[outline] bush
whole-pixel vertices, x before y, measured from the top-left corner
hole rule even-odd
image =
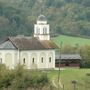
[[[26,89],[31,88],[36,89],[37,88],[41,90],[42,88],[48,85],[49,81],[49,80],[46,73],[42,72],[43,71],[34,70],[30,70],[24,69],[24,67],[20,65],[17,66],[14,70],[10,70],[5,67],[4,65],[0,65],[0,90],[4,88],[4,89],[7,88],[5,89],[9,88],[11,90],[28,90]]]

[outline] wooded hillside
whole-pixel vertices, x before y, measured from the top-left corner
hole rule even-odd
[[[0,0],[0,39],[4,38],[8,36],[17,35],[17,34],[32,35],[33,33],[33,26],[37,19],[38,15],[43,14],[47,17],[48,21],[49,24],[50,22],[51,30],[51,34],[62,34],[76,36],[90,36],[90,0]]]

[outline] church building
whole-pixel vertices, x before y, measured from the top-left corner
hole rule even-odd
[[[57,45],[50,40],[50,32],[49,23],[48,25],[47,20],[45,16],[43,15],[39,15],[41,16],[38,16],[37,22],[34,26],[34,33],[33,37],[23,36],[25,35],[19,35],[15,37],[8,37],[4,42],[0,44],[0,62],[1,64],[5,64],[7,68],[12,69],[13,69],[18,65],[16,64],[26,65],[24,66],[28,69],[54,69],[55,67],[55,50],[58,48]]]

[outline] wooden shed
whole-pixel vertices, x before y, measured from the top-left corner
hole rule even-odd
[[[81,57],[79,54],[63,54],[59,55],[56,55],[55,66],[58,67],[59,67],[59,61],[60,63],[60,67],[80,67],[80,63]]]

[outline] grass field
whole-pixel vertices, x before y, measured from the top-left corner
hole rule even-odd
[[[78,44],[79,46],[84,45],[90,45],[90,39],[81,38],[77,37],[65,36],[66,35],[61,35],[57,37],[54,37],[52,40],[59,46],[62,41],[63,43],[63,45],[74,45]]]
[[[60,80],[62,85],[64,85],[64,89],[61,88],[60,90],[74,90],[73,84],[72,83],[71,84],[72,80],[76,80],[77,81],[76,88],[78,89],[74,89],[77,90],[90,90],[90,76],[87,75],[87,73],[90,73],[90,69],[74,69],[70,68],[68,69],[62,70],[60,73]],[[50,71],[48,74],[48,76],[52,81],[54,78],[56,85],[58,85],[57,81],[58,75],[58,71]]]

